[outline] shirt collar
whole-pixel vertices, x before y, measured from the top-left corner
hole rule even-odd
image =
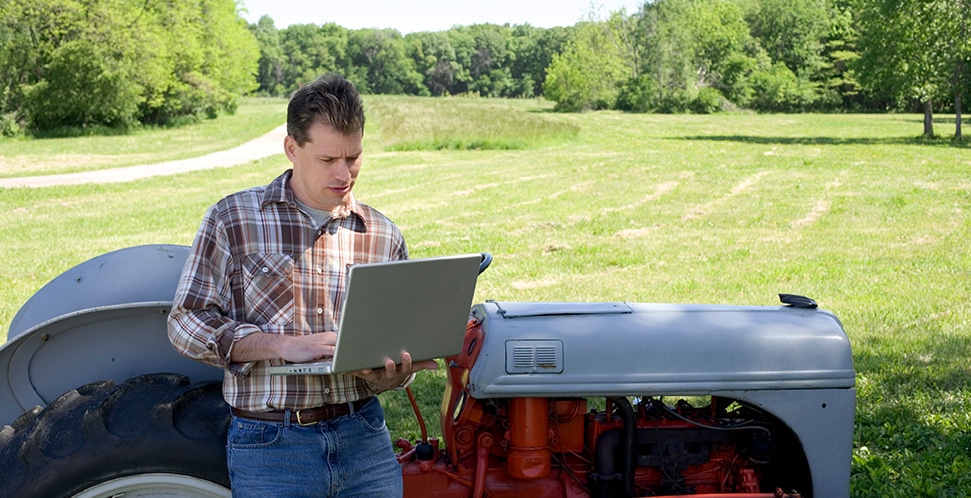
[[[284,203],[295,209],[299,208],[294,194],[290,185],[293,169],[288,169],[266,186],[265,193],[261,206],[263,208],[272,203]],[[355,215],[367,224],[367,218],[364,214],[364,211],[352,193],[348,195],[348,200],[334,212],[334,217],[339,218],[350,217],[348,216]]]

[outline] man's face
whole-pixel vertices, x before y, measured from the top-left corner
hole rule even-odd
[[[287,136],[284,142],[285,153],[294,166],[291,185],[298,200],[304,204],[314,208],[330,211],[341,205],[348,198],[361,168],[363,147],[362,145],[363,131],[358,131],[350,135],[344,135],[336,131],[332,126],[316,123],[309,130],[309,139],[303,146],[299,145],[293,137]]]

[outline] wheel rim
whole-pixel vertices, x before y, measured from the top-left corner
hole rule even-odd
[[[190,476],[171,474],[155,473],[157,474],[141,474],[123,477],[104,482],[73,496],[72,498],[109,498],[122,495],[126,498],[171,498],[175,497],[186,498],[231,498],[230,490],[206,480]]]

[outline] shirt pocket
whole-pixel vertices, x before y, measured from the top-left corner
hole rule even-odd
[[[294,288],[293,281],[294,261],[289,255],[276,253],[246,255],[243,262],[245,313],[248,322],[256,325],[292,323],[294,314]]]

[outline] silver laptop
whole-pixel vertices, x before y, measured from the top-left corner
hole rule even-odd
[[[279,375],[321,375],[383,367],[387,357],[399,364],[402,351],[410,352],[413,362],[455,355],[461,351],[479,270],[482,254],[463,255],[355,265],[349,269],[349,283],[340,322],[334,357],[325,361],[269,366],[268,373]]]

